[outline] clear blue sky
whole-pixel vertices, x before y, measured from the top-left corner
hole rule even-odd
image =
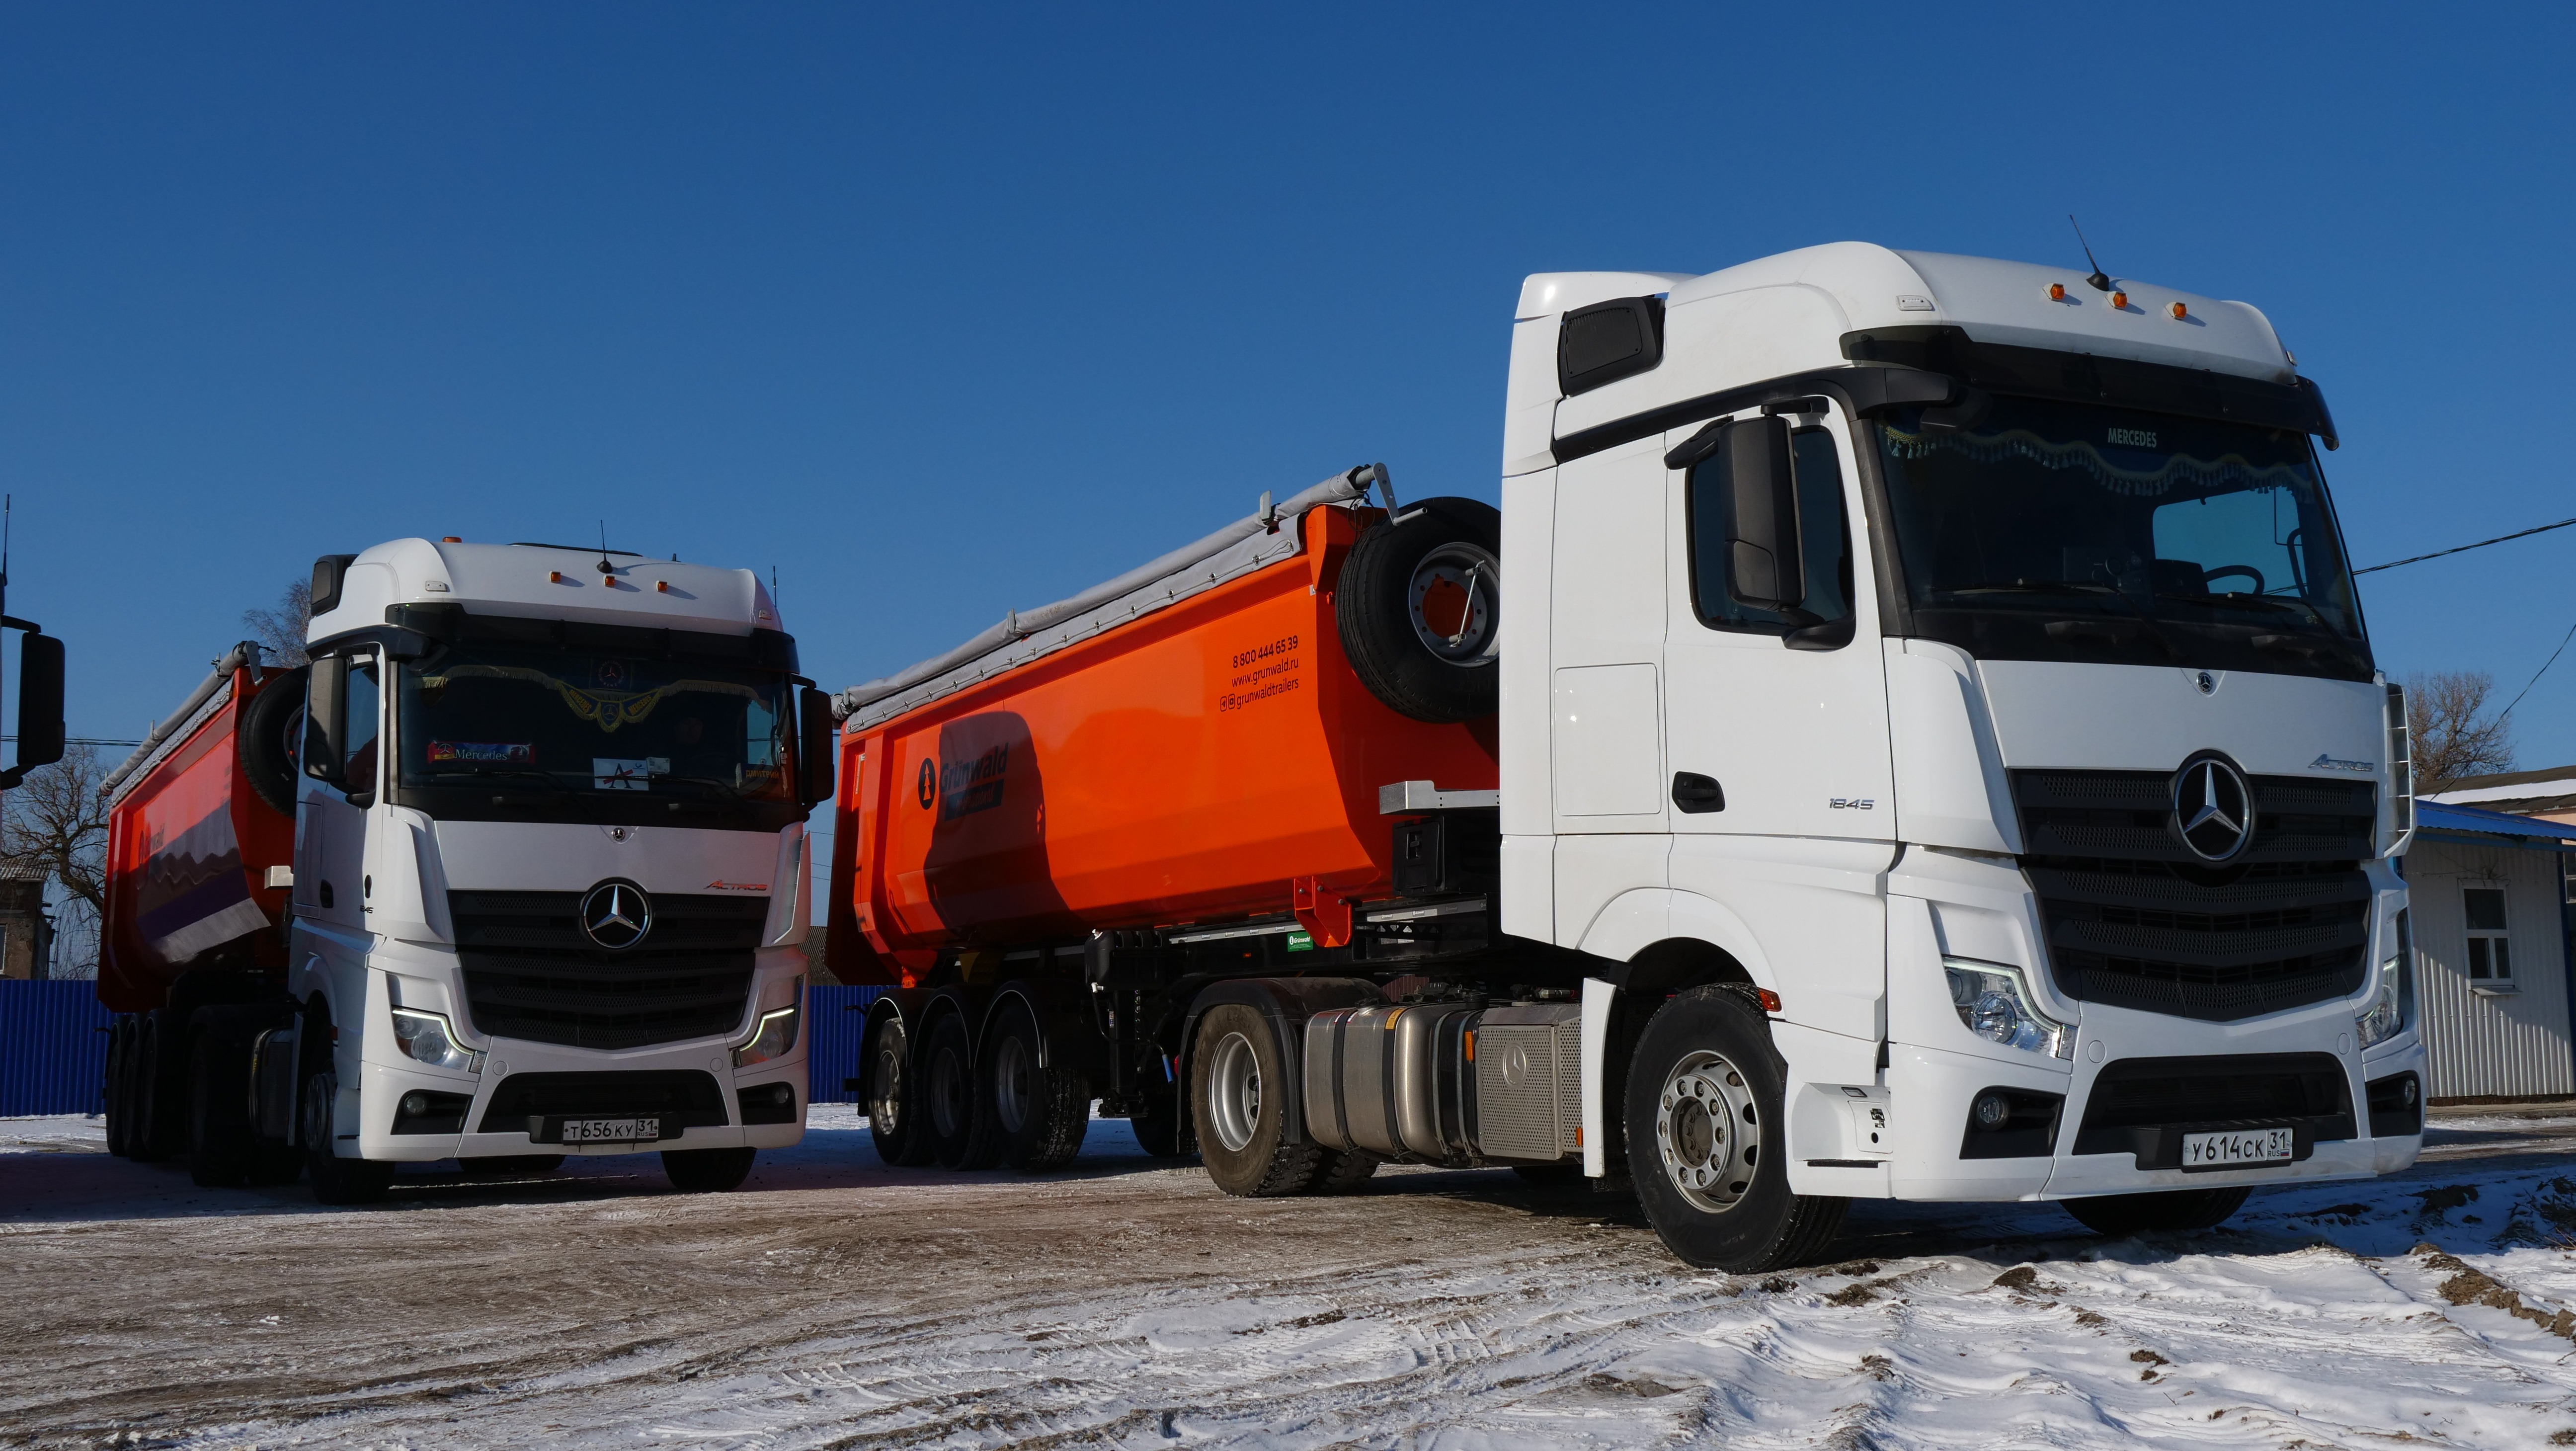
[[[2332,400],[2346,443],[2327,460],[2354,555],[2369,563],[2576,513],[2559,435],[2572,314],[2568,10],[2562,7],[1406,7],[1121,7],[269,6],[13,6],[0,13],[0,484],[17,495],[13,609],[68,638],[75,733],[134,737],[316,556],[406,534],[587,541],[604,515],[616,546],[776,570],[809,673],[836,688],[940,650],[1018,607],[1058,598],[1349,464],[1385,459],[1403,493],[1495,494],[1506,334],[1520,276],[1544,269],[1705,269],[1836,238],[2071,263],[2070,210],[2114,272],[2259,304]],[[2481,668],[2517,690],[2576,619],[2576,530],[2365,580],[2376,649],[2391,672]],[[2515,713],[2523,764],[2576,761],[2576,650]]]

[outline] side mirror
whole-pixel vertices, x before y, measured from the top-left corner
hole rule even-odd
[[[809,808],[831,798],[833,794],[839,729],[831,713],[831,696],[821,691],[807,687],[799,693],[799,799]]]
[[[31,632],[23,638],[20,656],[16,770],[22,772],[59,761],[65,753],[66,735],[64,720],[66,655],[62,639]]]
[[[334,786],[340,785],[345,770],[337,734],[344,716],[348,661],[343,656],[324,656],[311,660],[304,734],[301,754],[304,775]]]
[[[1781,611],[1799,607],[1806,597],[1796,495],[1788,423],[1775,415],[1740,421],[1726,428],[1715,450],[1727,471],[1723,497],[1730,595],[1742,604]]]

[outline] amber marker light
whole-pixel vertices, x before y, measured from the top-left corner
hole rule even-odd
[[[2111,306],[2116,310],[2125,309],[2128,305],[2128,297],[2124,291],[2113,291],[2110,296]]]
[[[2170,316],[2176,320],[2184,320],[2187,316],[2187,307],[2183,302],[2177,301],[2170,304],[2168,309]]]
[[[463,542],[460,536],[443,536],[441,542],[450,543],[454,543]]]
[[[563,580],[563,576],[560,571],[548,571],[548,577],[549,583],[560,584]]]
[[[2063,301],[2066,296],[2066,287],[2061,283],[2052,282],[2048,287],[2048,295],[2051,301]]]
[[[1775,992],[1768,989],[1756,988],[1755,995],[1757,1002],[1765,1013],[1779,1013],[1782,1008],[1781,997]]]
[[[670,588],[667,580],[657,580],[655,587],[657,593],[668,593]]]

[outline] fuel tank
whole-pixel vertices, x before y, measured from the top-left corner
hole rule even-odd
[[[1496,788],[1495,719],[1441,725],[1403,716],[1370,694],[1343,651],[1334,612],[1339,569],[1361,530],[1385,517],[1378,510],[1317,506],[1298,516],[1295,552],[876,723],[856,719],[842,739],[832,962],[885,958],[899,979],[929,965],[940,949],[1062,942],[1093,931],[1287,915],[1305,898],[1333,910],[1392,895],[1392,823],[1379,812],[1380,786],[1425,779],[1452,791]]]

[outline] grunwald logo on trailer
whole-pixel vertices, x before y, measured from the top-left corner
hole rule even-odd
[[[926,809],[937,803],[942,822],[1001,805],[1009,765],[1010,743],[996,744],[968,761],[923,760],[917,780],[917,800]]]
[[[579,923],[585,935],[594,943],[609,950],[623,950],[634,947],[650,933],[653,918],[650,899],[640,887],[630,882],[612,880],[599,883],[584,896],[579,908]]]
[[[2187,763],[2174,783],[2175,824],[2186,845],[2202,858],[2214,862],[2229,860],[2241,851],[2252,835],[2253,815],[2250,788],[2241,774],[2230,764],[2213,756]]]

